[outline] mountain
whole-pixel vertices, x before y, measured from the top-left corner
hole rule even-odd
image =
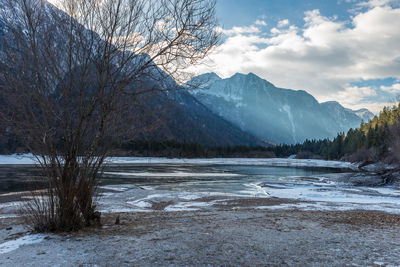
[[[243,130],[253,134],[259,138],[278,144],[284,143],[289,144],[297,143],[309,139],[332,138],[339,132],[345,132],[350,128],[358,127],[362,120],[367,121],[373,114],[365,109],[354,111],[343,107],[337,102],[330,102],[320,103],[311,95],[304,91],[278,88],[271,83],[251,73],[246,75],[238,73],[228,79],[222,79],[214,73],[209,73],[194,77],[187,85],[203,84],[204,89],[193,90],[192,95],[209,108],[219,115],[238,126]]]
[[[361,118],[362,118],[363,121],[366,122],[370,121],[375,115],[367,109],[365,108],[364,108],[357,110],[353,111],[355,114]]]
[[[152,94],[141,104],[134,107],[131,111],[137,113],[141,110],[142,114],[139,120],[135,122],[135,127],[136,131],[132,131],[132,135],[129,139],[160,141],[171,140],[183,143],[196,143],[207,146],[236,146],[240,145],[249,146],[265,146],[266,143],[239,128],[230,122],[213,113],[204,105],[187,92],[183,90],[171,91],[167,94],[161,92]]]
[[[131,110],[132,114],[141,114],[140,118],[137,118],[132,126],[132,130],[130,136],[126,136],[127,140],[134,139],[162,141],[167,140],[182,142],[198,143],[207,146],[264,145],[262,141],[250,134],[245,132],[235,125],[214,113],[190,94],[183,90],[175,90],[175,88],[182,88],[176,84],[172,78],[168,77],[160,87],[164,88],[166,83],[172,91],[161,92],[156,90],[143,99],[132,104]],[[0,17],[0,69],[5,68],[9,65],[3,53],[6,49],[18,50],[16,48],[5,46],[8,32],[14,30],[7,27]],[[67,42],[63,41],[63,36],[61,32],[55,31],[54,35],[55,44],[59,51],[64,51]],[[6,130],[5,125],[0,125],[0,137],[0,146],[8,143],[11,135]],[[48,3],[45,3],[52,12],[59,12],[60,16],[66,16],[66,14]],[[17,29],[21,23],[17,19],[10,24]],[[0,0],[0,10],[5,6],[2,0]],[[7,111],[7,102],[1,107]],[[0,76],[0,85],[5,82]],[[43,23],[51,23],[51,21],[46,21]],[[158,86],[153,84],[150,86]],[[0,97],[0,104],[2,100]]]

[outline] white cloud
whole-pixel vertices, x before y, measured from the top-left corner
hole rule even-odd
[[[288,25],[289,25],[290,21],[287,19],[283,19],[285,20],[280,20],[278,23],[277,27],[281,27],[279,28],[284,27]]]
[[[389,77],[400,78],[400,8],[396,8],[386,5],[377,5],[356,14],[351,19],[350,23],[339,21],[335,18],[324,17],[317,9],[305,13],[305,25],[302,29],[289,24],[284,28],[273,28],[268,37],[255,26],[245,27],[235,27],[226,31],[227,39],[209,58],[208,65],[196,70],[203,72],[213,71],[223,77],[230,76],[237,72],[247,73],[251,71],[281,87],[306,90],[315,96],[319,101],[338,100],[347,105],[357,106],[366,97],[371,97],[373,88],[360,90],[347,86],[360,80],[383,79]]]
[[[398,84],[394,84],[391,86],[381,86],[380,89],[386,92],[393,94],[400,94],[400,83],[396,83]]]
[[[267,23],[263,20],[257,20],[253,23],[256,25],[263,26],[267,26]]]
[[[378,103],[371,101],[364,101],[366,102],[361,102],[363,103],[349,105],[345,104],[342,103],[344,107],[350,108],[354,110],[363,109],[361,108],[366,108],[370,111],[375,114],[379,114],[379,113],[385,106],[387,107],[391,107],[397,105],[397,103],[393,102],[378,102]]]
[[[338,91],[337,99],[342,103],[346,105],[352,105],[357,104],[358,101],[363,98],[368,97],[376,96],[377,94],[373,87],[368,86],[364,87],[353,86],[345,88],[343,91]]]
[[[253,33],[260,33],[261,31],[259,28],[253,25],[249,26],[241,27],[234,27],[231,29],[221,29],[223,33],[229,36],[230,35],[246,34]]]
[[[385,6],[392,3],[399,3],[399,0],[368,0],[370,1],[366,1],[358,3],[357,5],[361,7],[367,7],[372,8],[380,6]]]
[[[368,108],[372,112],[376,114],[380,112],[385,106],[391,106],[395,104],[394,102],[386,101],[382,102],[378,100],[379,96],[377,92],[374,87],[370,86],[359,87],[357,86],[348,86],[343,90],[338,92],[337,95],[336,100],[340,102],[344,107],[355,109]]]

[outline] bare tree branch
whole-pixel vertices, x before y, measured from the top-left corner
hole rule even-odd
[[[155,92],[176,89],[175,80],[179,83],[187,79],[187,67],[199,63],[219,41],[219,34],[216,30],[215,1],[201,0],[60,0],[57,8],[42,0],[7,0],[7,5],[0,8],[0,18],[5,24],[5,43],[0,55],[0,67],[2,71],[0,78],[0,102],[5,101],[10,108],[0,111],[1,119],[19,136],[34,155],[45,172],[45,176],[48,181],[49,210],[43,213],[47,221],[61,229],[76,229],[80,217],[88,225],[92,219],[96,208],[93,198],[97,184],[101,177],[105,160],[114,141],[133,130],[129,123],[137,118],[137,114],[130,114],[132,105],[144,100],[148,94]],[[36,203],[35,207],[41,211],[43,207]]]

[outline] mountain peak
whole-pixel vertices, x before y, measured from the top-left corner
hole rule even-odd
[[[252,72],[247,73],[249,74],[237,73],[235,74],[229,78],[228,79],[236,80],[241,81],[239,80],[248,82],[249,81],[258,83],[268,87],[275,87],[273,84],[266,80],[258,76]]]
[[[252,72],[250,72],[247,74],[248,77],[252,77],[261,78]]]
[[[205,73],[198,76],[198,77],[202,77],[214,80],[221,80],[222,78],[218,76],[215,72],[207,72],[209,73]]]
[[[331,112],[335,112],[336,113],[341,112],[341,113],[345,112],[357,116],[362,120],[367,122],[368,121],[373,118],[374,115],[367,109],[365,108],[363,108],[359,110],[351,110],[353,109],[343,107],[339,102],[335,101],[329,101],[321,103],[321,105],[325,106],[329,106],[332,109]],[[338,115],[336,115],[336,117],[341,117]]]
[[[232,76],[230,77],[232,78],[237,77],[244,78],[242,77],[249,78],[254,78],[263,79],[261,78],[255,74],[251,72],[247,73],[249,74],[240,73],[236,73]]]
[[[365,108],[361,108],[363,109],[355,110],[354,113],[356,114],[361,118],[362,118],[364,122],[368,122],[369,121],[373,118],[374,118],[375,115],[367,109]]]
[[[190,87],[202,89],[209,88],[211,84],[212,84],[220,80],[223,80],[217,74],[213,72],[208,72],[210,73],[205,73],[198,76],[194,77],[184,85],[190,88]]]
[[[327,104],[336,105],[340,105],[340,103],[336,101],[328,101],[321,103],[323,104]]]

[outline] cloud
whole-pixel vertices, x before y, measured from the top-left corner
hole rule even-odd
[[[358,3],[357,2],[357,6],[362,7],[367,7],[372,8],[380,6],[386,6],[390,4],[399,4],[399,0],[368,0],[370,1],[365,1]]]
[[[400,94],[400,83],[396,83],[398,84],[394,84],[390,86],[382,86],[379,88],[383,91],[393,94]]]
[[[400,79],[400,9],[385,4],[379,5],[373,1],[369,1],[371,8],[360,11],[346,21],[340,21],[336,18],[329,18],[324,16],[317,10],[312,10],[305,13],[304,18],[305,23],[303,27],[291,26],[289,20],[285,28],[272,28],[267,34],[254,25],[247,27],[236,27],[224,31],[227,37],[224,43],[219,46],[215,53],[207,59],[208,65],[196,70],[200,72],[206,72],[213,71],[223,77],[228,77],[237,72],[245,73],[252,72],[280,87],[306,90],[312,94],[320,101],[337,100],[349,106],[367,103],[366,97],[372,98],[372,91],[377,91],[379,96],[379,88],[361,88],[348,85],[363,81],[392,77],[396,79]],[[384,99],[375,102],[383,103]],[[370,98],[368,103],[374,102]]]
[[[283,19],[285,20],[280,20],[277,25],[277,27],[282,28],[280,27],[284,27],[290,24],[290,21],[287,19]]]
[[[381,96],[378,93],[375,87],[371,86],[348,86],[343,90],[338,92],[335,100],[341,103],[345,107],[355,109],[355,110],[363,108],[368,108],[372,112],[376,114],[382,110],[384,106],[393,106],[395,103],[392,101],[393,99],[386,100]]]
[[[249,26],[241,27],[234,27],[231,29],[221,29],[221,32],[224,34],[229,35],[227,36],[234,35],[243,34],[256,33],[260,33],[261,31],[259,28],[253,25]]]
[[[352,106],[357,105],[357,104],[360,100],[361,99],[369,99],[372,97],[377,96],[377,92],[375,91],[373,87],[369,86],[362,87],[354,86],[350,86],[352,87],[348,87],[343,90],[338,92],[337,96],[337,100],[345,106]],[[368,101],[364,101],[364,103],[366,102]]]
[[[256,25],[263,26],[267,26],[267,23],[263,20],[257,20],[253,23]]]
[[[388,107],[397,106],[397,103],[393,102],[381,102],[365,101],[366,102],[361,102],[363,103],[349,105],[345,104],[342,103],[343,106],[355,110],[366,108],[373,113],[377,115],[385,106]]]

